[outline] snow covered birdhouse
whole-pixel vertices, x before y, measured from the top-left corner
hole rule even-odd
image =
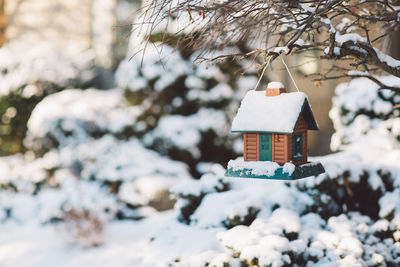
[[[293,180],[319,174],[324,172],[324,169],[320,163],[312,163],[308,162],[307,153],[307,130],[319,130],[305,93],[299,92],[291,93],[287,93],[281,82],[272,82],[268,84],[266,91],[258,91],[252,90],[247,93],[242,101],[240,108],[232,123],[232,132],[239,132],[243,133],[244,143],[244,159],[231,160],[228,164],[226,176],[255,178],[278,179]]]

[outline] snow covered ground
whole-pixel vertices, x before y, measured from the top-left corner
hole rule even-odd
[[[104,245],[97,247],[83,249],[68,242],[68,240],[60,227],[49,225],[45,227],[33,222],[24,224],[10,223],[2,224],[0,230],[0,265],[3,266],[27,267],[36,266],[136,266],[143,265],[145,257],[148,262],[147,266],[156,266],[158,258],[152,258],[148,250],[150,239],[157,227],[167,219],[171,217],[170,211],[153,217],[144,221],[134,222],[130,221],[126,222],[123,221],[110,224],[106,227],[103,238]]]

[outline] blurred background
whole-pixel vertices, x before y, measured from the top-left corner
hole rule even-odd
[[[274,229],[273,238],[283,244],[292,244],[289,251],[286,245],[265,254],[276,255],[278,261],[288,258],[302,266],[306,263],[328,258],[338,262],[350,255],[348,267],[358,259],[363,267],[375,257],[378,265],[385,260],[397,266],[400,255],[400,186],[398,169],[400,130],[399,97],[391,92],[382,92],[377,85],[365,79],[351,81],[333,80],[316,83],[306,77],[333,63],[319,60],[316,54],[309,51],[284,58],[300,90],[307,94],[320,129],[310,133],[309,154],[319,158],[327,172],[319,176],[290,183],[278,181],[242,181],[223,179],[227,162],[243,155],[242,136],[230,132],[231,121],[247,91],[254,89],[262,70],[250,59],[234,59],[230,61],[193,63],[199,53],[189,45],[177,46],[177,37],[165,31],[163,25],[154,29],[143,52],[144,33],[131,29],[142,3],[138,0],[0,0],[0,266],[58,266],[61,261],[67,266],[209,266],[212,258],[216,266],[237,266],[246,262],[253,266],[253,257],[238,259],[242,248],[229,252],[236,241],[252,235],[235,231],[235,225],[252,232],[264,229]],[[276,59],[268,69],[258,89],[264,89],[268,81],[281,81],[291,93],[296,89],[281,61]],[[386,46],[394,57],[400,55],[398,32]],[[226,51],[247,52],[252,50],[246,43],[225,45]],[[384,76],[388,84],[399,84],[398,77]],[[260,247],[260,259],[265,258]],[[285,222],[296,223],[286,227]]]
[[[83,51],[90,49],[93,54],[92,66],[95,70],[96,76],[90,85],[99,88],[110,88],[115,87],[114,72],[125,55],[134,55],[133,51],[127,51],[131,29],[130,23],[134,21],[135,12],[140,6],[140,0],[101,0],[69,1],[1,0],[0,5],[0,43],[11,42],[19,42],[29,44],[30,49],[45,42],[50,43],[53,48],[61,53],[73,49]],[[328,118],[328,112],[331,107],[331,98],[337,81],[324,82],[321,88],[317,88],[313,82],[304,78],[303,74],[309,75],[318,71],[320,62],[315,59],[315,55],[306,54],[287,59],[290,66],[297,66],[292,72],[301,90],[308,94],[311,104],[320,127],[320,131],[311,133],[309,150],[311,155],[323,155],[329,152],[329,141],[333,130],[331,122]],[[21,132],[9,131],[20,140],[11,140],[6,133],[2,132],[2,154],[19,152],[23,150],[21,139],[24,131],[22,125],[15,125]],[[290,91],[296,90],[281,62],[277,61],[268,75],[269,79],[282,81]]]

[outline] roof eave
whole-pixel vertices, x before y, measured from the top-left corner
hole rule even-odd
[[[307,114],[305,115],[307,124],[307,130],[313,130],[318,131],[319,129],[318,125],[313,114],[312,110],[307,98],[306,97],[303,104],[299,115],[294,127],[295,128],[301,115],[302,115],[306,106],[308,107],[308,114],[310,121],[307,118]]]

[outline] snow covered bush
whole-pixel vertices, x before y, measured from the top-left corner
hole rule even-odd
[[[371,131],[386,131],[395,137],[400,141],[400,110],[394,106],[400,104],[400,96],[392,91],[379,89],[379,86],[367,78],[359,78],[347,83],[340,84],[336,89],[336,95],[333,100],[333,107],[330,112],[330,116],[334,124],[335,132],[332,138],[331,149],[336,150],[341,149],[343,144],[347,144],[355,142],[364,135]],[[392,85],[399,84],[400,79],[393,76],[385,76],[378,78],[383,82]]]
[[[103,91],[92,89],[85,90],[72,89],[49,95],[35,107],[27,124],[28,129],[25,143],[28,148],[38,152],[43,152],[52,148],[63,147],[70,145],[76,145],[87,142],[95,138],[99,138],[107,134],[111,134],[123,138],[129,138],[132,134],[132,128],[135,123],[138,110],[127,106],[124,100],[123,91],[116,89]]]
[[[284,209],[276,209],[267,220],[256,219],[250,226],[237,226],[228,231],[219,233],[217,237],[225,247],[231,250],[232,255],[239,258],[248,266],[256,265],[261,266],[320,266],[324,264],[331,264],[335,266],[395,266],[400,263],[398,256],[400,246],[389,239],[381,239],[376,236],[376,227],[381,231],[380,221],[373,223],[369,217],[355,213],[343,214],[339,216],[334,216],[325,221],[315,213],[309,213],[302,216],[292,211]],[[284,232],[296,232],[297,236],[286,237]]]
[[[211,233],[212,229],[218,232],[215,236],[222,248],[214,245],[201,253],[195,253],[179,259],[181,266],[190,265],[196,257],[195,266],[206,266],[212,264],[216,266],[227,266],[240,263],[244,266],[317,266],[328,264],[335,266],[398,266],[400,262],[399,222],[400,214],[400,144],[393,126],[397,124],[396,111],[393,106],[398,100],[397,96],[384,92],[380,93],[375,86],[363,90],[373,92],[368,98],[357,95],[363,91],[351,87],[366,80],[355,80],[348,84],[339,85],[331,114],[337,114],[336,120],[346,130],[338,133],[345,133],[347,144],[341,146],[342,151],[332,155],[311,159],[321,161],[326,171],[317,177],[312,177],[291,182],[250,179],[223,178],[224,169],[216,165],[202,176],[200,180],[181,183],[173,187],[172,191],[178,200],[175,209],[178,219],[196,230]],[[371,127],[362,133],[354,124],[354,119],[365,114],[371,117]],[[170,234],[166,233],[155,237],[162,240]],[[334,113],[345,106],[346,112]],[[392,78],[384,77],[387,81]],[[209,238],[210,243],[215,239]]]
[[[355,151],[346,151],[333,155],[319,158],[328,172],[317,177],[291,182],[250,179],[222,178],[223,169],[206,174],[198,181],[187,182],[176,185],[172,190],[179,199],[175,207],[179,219],[193,227],[209,233],[213,228],[218,230],[217,238],[224,249],[212,247],[208,258],[204,256],[195,266],[206,266],[212,262],[219,262],[219,266],[229,266],[235,259],[240,261],[243,266],[319,266],[323,263],[344,266],[397,266],[400,262],[399,222],[400,214],[398,209],[399,205],[400,171],[397,166],[372,165],[368,158],[364,158]],[[169,235],[164,233],[156,237],[162,239]],[[179,260],[187,264],[191,257]],[[395,152],[400,156],[399,147]]]
[[[126,141],[118,140],[108,135],[96,140],[75,146],[71,146],[58,150],[54,149],[39,157],[31,159],[18,155],[0,158],[0,212],[2,216],[1,220],[14,220],[25,222],[32,214],[41,223],[54,222],[68,220],[72,218],[81,219],[89,219],[93,215],[104,217],[101,222],[113,219],[138,219],[148,216],[156,211],[171,208],[174,203],[169,198],[168,189],[180,181],[191,178],[186,165],[180,162],[173,161],[153,151],[144,148],[139,141],[133,138]],[[24,213],[17,211],[25,205],[16,200],[22,197],[31,203],[23,209],[32,210],[21,219],[18,214]],[[73,216],[78,214],[90,216]],[[100,211],[103,215],[98,215]]]
[[[242,75],[243,67],[242,62],[238,60],[213,64],[192,64],[197,54],[189,46],[175,49],[176,45],[170,40],[163,44],[159,43],[163,34],[154,34],[144,53],[131,57],[139,49],[132,44],[133,49],[128,51],[126,59],[122,61],[116,73],[116,80],[119,87],[125,89],[127,100],[133,105],[141,107],[141,113],[138,117],[138,122],[136,130],[147,146],[169,156],[174,159],[186,162],[190,166],[193,173],[197,175],[196,164],[202,161],[222,163],[235,156],[241,149],[232,149],[237,147],[237,137],[229,133],[231,117],[240,100],[246,91],[254,87],[257,81],[250,70],[247,76]],[[135,39],[134,44],[141,43]]]
[[[66,147],[60,151],[60,155],[63,165],[75,170],[81,178],[91,181],[97,181],[107,186],[118,198],[121,203],[120,211],[118,217],[122,218],[137,217],[141,217],[141,215],[135,215],[136,211],[131,210],[136,209],[141,207],[150,206],[160,210],[171,207],[173,203],[169,201],[168,191],[171,186],[182,180],[191,178],[186,165],[181,162],[174,161],[153,151],[145,148],[137,139],[133,138],[126,140],[120,140],[116,139],[110,135],[107,135],[102,138],[75,146]]]
[[[85,88],[94,79],[93,60],[94,56],[91,51],[87,51],[74,47],[67,48],[63,51],[58,50],[54,45],[49,42],[44,42],[33,45],[25,41],[12,41],[0,48],[0,67],[1,71],[0,78],[0,94],[4,96],[12,92],[16,92],[26,98],[36,95],[46,95],[64,88]]]
[[[71,47],[62,51],[56,49],[51,43],[45,42],[39,44],[31,45],[27,42],[23,41],[13,41],[0,48],[0,113],[1,117],[0,126],[0,137],[1,142],[0,155],[6,155],[24,151],[24,147],[22,141],[25,135],[26,129],[26,123],[32,110],[39,101],[45,96],[66,88],[85,88],[93,84],[95,77],[94,64],[92,52]]]
[[[204,196],[207,194],[227,191],[229,188],[228,183],[224,182],[222,178],[223,174],[225,170],[219,164],[214,164],[211,168],[211,170],[205,174],[198,180],[190,180],[182,182],[175,186],[171,188],[172,193],[176,196],[179,200],[175,206],[175,209],[179,211],[178,220],[185,223],[190,223],[191,217],[194,212],[199,206]]]
[[[33,162],[25,159],[10,156],[1,159],[2,167],[2,176],[9,179],[1,180],[0,203],[0,209],[8,215],[3,219],[14,221],[21,223],[33,221],[44,223],[56,222],[62,220],[66,212],[70,210],[80,210],[95,211],[102,220],[108,220],[114,217],[117,211],[118,206],[115,197],[108,194],[107,190],[100,184],[82,180],[74,173],[70,170],[61,168],[54,170],[54,162],[51,162],[51,157],[43,158]]]
[[[139,107],[127,105],[124,100],[123,91],[118,89],[102,90],[90,89],[84,90],[72,89],[53,94],[43,99],[35,108],[28,123],[28,132],[25,142],[27,147],[33,150],[26,154],[31,159],[26,159],[20,155],[3,158],[0,164],[4,169],[0,185],[4,189],[13,189],[18,192],[25,191],[34,194],[49,186],[54,187],[53,173],[61,169],[70,170],[78,179],[104,187],[112,195],[116,197],[116,203],[114,217],[122,219],[127,218],[137,219],[148,215],[155,211],[171,208],[174,203],[169,197],[169,188],[179,181],[191,178],[186,164],[170,159],[144,147],[140,141],[132,135]],[[87,214],[85,210],[73,210],[79,214]],[[20,170],[18,166],[26,166]]]

